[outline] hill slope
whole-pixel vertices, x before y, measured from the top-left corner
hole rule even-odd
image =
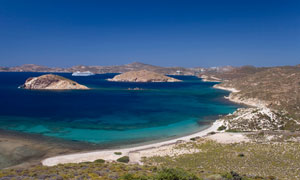
[[[283,67],[261,68],[252,71],[244,71],[240,71],[230,72],[235,77],[225,78],[228,73],[225,75],[215,75],[216,77],[223,78],[222,83],[214,86],[218,88],[231,90],[235,88],[236,92],[232,92],[229,97],[232,101],[243,103],[261,108],[268,108],[272,111],[273,115],[268,114],[266,113],[261,115],[260,119],[262,120],[264,116],[276,116],[273,114],[277,114],[281,122],[280,124],[284,124],[281,129],[286,129],[295,130],[300,129],[300,66],[287,66]],[[268,120],[272,120],[272,117],[269,117]],[[231,119],[237,118],[235,115]],[[239,74],[244,74],[240,77]]]

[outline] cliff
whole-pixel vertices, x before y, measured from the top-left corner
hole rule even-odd
[[[132,71],[128,72],[118,75],[111,79],[107,79],[110,81],[125,82],[178,82],[182,80],[180,80],[157,73],[145,70],[142,70],[138,71]]]
[[[48,74],[37,77],[34,77],[28,78],[24,84],[21,87],[25,89],[39,89],[58,90],[77,89],[89,89],[89,88],[76,82],[60,76],[51,74]]]

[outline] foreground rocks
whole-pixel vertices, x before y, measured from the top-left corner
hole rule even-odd
[[[118,75],[111,79],[108,79],[108,81],[125,82],[178,82],[182,81],[180,80],[157,73],[145,70],[141,70],[139,71],[132,71],[128,72]]]
[[[39,89],[58,90],[79,89],[89,89],[89,88],[76,82],[69,79],[65,78],[61,76],[51,74],[47,74],[37,77],[31,77],[27,79],[25,83],[21,86],[19,87],[26,89]]]

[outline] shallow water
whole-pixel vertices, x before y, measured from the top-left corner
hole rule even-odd
[[[216,83],[203,82],[199,79],[193,76],[176,76],[174,77],[183,80],[183,82],[171,83],[137,83],[109,82],[104,79],[111,78],[116,74],[104,74],[86,77],[72,77],[70,73],[59,73],[59,75],[72,79],[93,89],[90,90],[72,90],[62,91],[30,90],[18,89],[17,87],[23,83],[29,77],[41,75],[43,73],[27,73],[0,73],[0,129],[12,130],[75,141],[79,141],[100,144],[111,144],[118,145],[154,141],[177,137],[196,132],[208,126],[207,120],[213,121],[216,116],[230,113],[236,110],[238,105],[230,103],[223,98],[228,92],[211,88]],[[144,90],[127,90],[136,87],[142,88]]]

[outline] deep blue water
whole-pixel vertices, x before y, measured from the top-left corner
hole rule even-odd
[[[172,83],[137,83],[109,82],[104,79],[111,78],[116,74],[104,74],[87,77],[73,77],[68,73],[59,73],[59,75],[72,79],[93,89],[90,90],[70,90],[64,91],[32,90],[18,89],[17,87],[25,82],[27,78],[40,75],[43,73],[23,73],[0,73],[0,129],[13,130],[29,133],[37,133],[43,135],[75,141],[81,141],[102,144],[106,144],[115,143],[119,144],[147,142],[154,140],[159,140],[186,135],[200,130],[208,126],[207,121],[212,121],[216,116],[230,113],[236,110],[238,106],[224,100],[223,96],[228,95],[228,92],[211,88],[215,83],[203,82],[199,79],[193,76],[175,76],[184,82]],[[142,88],[145,90],[137,91],[127,90],[136,87]]]

